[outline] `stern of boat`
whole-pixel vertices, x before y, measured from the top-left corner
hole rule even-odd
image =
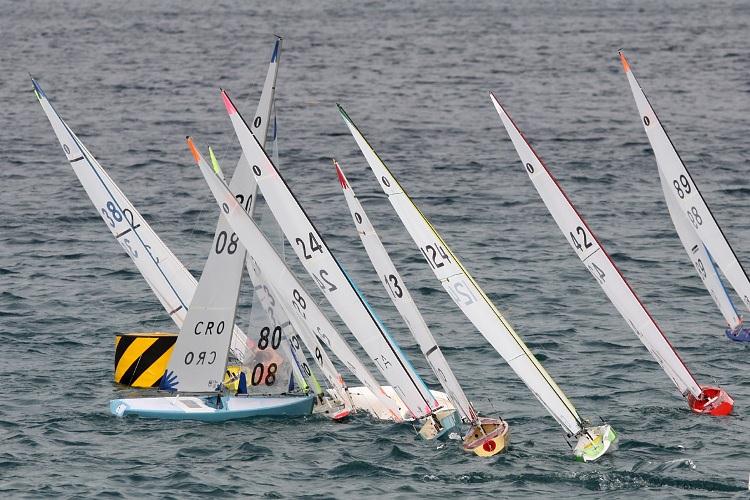
[[[488,418],[482,417],[477,424],[471,427],[463,439],[463,450],[481,457],[490,457],[498,454],[506,450],[510,437],[508,424],[501,419]]]
[[[689,394],[687,398],[690,409],[695,413],[700,414],[707,414],[713,416],[726,416],[732,413],[734,401],[732,397],[723,389],[717,387],[703,386],[701,395],[697,398]]]
[[[750,328],[744,328],[740,326],[740,327],[733,330],[731,329],[726,329],[725,333],[726,337],[733,341],[738,342],[750,342]]]
[[[456,410],[450,409],[443,409],[435,412],[433,416],[427,417],[425,422],[419,431],[418,436],[425,440],[447,439],[451,432],[459,427],[459,421]]]
[[[605,454],[616,449],[618,435],[610,425],[606,424],[601,426],[586,428],[579,437],[576,445],[574,449],[574,453],[576,460],[584,462],[590,462],[595,461]]]

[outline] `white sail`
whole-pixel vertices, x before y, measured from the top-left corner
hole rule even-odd
[[[215,390],[222,381],[226,363],[229,335],[221,335],[230,331],[234,323],[246,252],[238,238],[220,212],[213,241],[196,290],[169,363],[166,376],[162,380],[161,388],[186,392]],[[281,40],[277,38],[253,126],[264,144],[271,112],[281,46]],[[229,184],[230,188],[246,211],[251,215],[254,209],[257,186],[250,172],[250,167],[242,154]],[[267,321],[257,331],[274,330],[278,325]],[[212,160],[217,171],[221,170],[212,152]],[[262,345],[256,338],[255,347]]]
[[[358,233],[368,255],[385,289],[419,345],[422,352],[446,393],[464,421],[472,423],[477,422],[478,416],[451,369],[405,284],[387,252],[362,206],[338,163],[334,160],[338,178]]]
[[[674,195],[674,200],[679,208],[682,216],[686,217],[707,250],[733,288],[738,294],[748,310],[750,310],[750,279],[727,240],[700,192],[636,79],[624,55],[620,53],[621,58],[642,122],[655,156],[658,168],[668,187]],[[727,306],[719,304],[720,309],[725,312]],[[730,325],[736,320],[728,320]]]
[[[36,95],[51,124],[76,175],[110,230],[132,260],[152,290],[176,325],[181,328],[197,286],[196,280],[144,219],[111,178],[62,119],[51,104],[38,83],[32,79]],[[277,41],[258,110],[254,123],[258,123],[257,132],[264,138],[273,95],[265,89],[275,89],[276,72],[281,46]],[[232,331],[231,352],[239,360],[243,360],[247,353],[247,336],[235,326]]]
[[[509,135],[527,173],[555,221],[574,249],[576,254],[595,278],[613,304],[652,355],[675,384],[683,395],[691,394],[696,398],[701,395],[701,389],[694,378],[668,340],[615,265],[590,228],[578,213],[572,203],[547,168],[538,157],[492,92],[490,97]]]
[[[415,418],[426,416],[439,407],[438,402],[415,371],[408,360],[330,251],[324,240],[311,221],[225,92],[222,90],[222,96],[244,154],[253,165],[253,173],[266,201],[278,223],[304,267],[315,280],[325,296],[371,358],[407,407],[410,414]]]
[[[256,262],[253,261],[248,269],[256,289],[263,302],[264,307],[276,322],[290,323],[293,333],[289,337],[290,341],[296,352],[302,352],[301,344],[304,344],[308,351],[312,354],[316,364],[341,401],[347,402],[351,405],[343,378],[338,372],[328,356],[305,318],[287,302],[283,301],[283,296],[270,281],[266,279],[260,267]],[[304,376],[312,378],[312,370],[304,356],[300,363]],[[272,275],[281,273],[274,273],[275,266],[266,271]],[[272,264],[278,264],[279,260],[273,258]],[[311,304],[310,308],[316,307]]]
[[[298,313],[302,317],[307,328],[337,356],[347,367],[380,401],[397,422],[401,420],[398,407],[384,392],[378,383],[350,348],[295,277],[252,219],[247,215],[224,183],[210,169],[193,145],[189,141],[192,150],[212,192],[228,220],[242,241],[252,244],[247,246],[251,275],[262,270],[262,277],[274,286],[271,290],[277,302]]]
[[[462,311],[478,330],[505,360],[547,410],[569,435],[578,435],[584,428],[584,423],[569,400],[460,262],[439,234],[416,206],[340,105],[339,111],[396,212],[442,285]]]
[[[711,258],[702,241],[689,221],[681,211],[671,187],[661,174],[660,182],[671,218],[679,238],[703,283],[724,317],[730,329],[734,330],[743,324],[719,276]]]

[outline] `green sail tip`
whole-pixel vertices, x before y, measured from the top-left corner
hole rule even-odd
[[[223,175],[222,171],[214,153],[212,148],[209,145],[209,149],[208,147],[211,162],[213,169],[216,174]]]

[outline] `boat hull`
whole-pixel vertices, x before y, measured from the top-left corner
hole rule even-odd
[[[692,412],[699,414],[705,414],[713,416],[727,416],[732,412],[734,401],[724,389],[707,386],[701,386],[703,398],[696,398],[688,394],[688,404]]]
[[[418,433],[419,437],[425,440],[436,440],[447,439],[451,432],[458,429],[460,422],[458,416],[457,411],[453,410],[441,410],[436,411],[435,416],[439,423],[438,425],[432,417],[428,417]]]
[[[746,328],[739,328],[735,330],[726,329],[725,333],[726,337],[735,342],[750,342],[750,329]]]
[[[362,410],[366,411],[379,420],[396,421],[396,420],[373,393],[368,388],[361,386],[356,387],[349,387],[349,393],[355,410]],[[395,401],[399,408],[401,421],[412,421],[412,419],[403,403],[391,386],[381,386],[386,395]],[[456,410],[445,393],[439,391],[431,390],[431,392],[436,398],[442,409],[449,410]]]
[[[473,426],[463,438],[463,450],[481,457],[490,457],[498,454],[506,450],[510,439],[510,432],[508,424],[504,421],[500,419],[481,417],[478,425]]]
[[[610,425],[606,424],[601,426],[586,428],[587,432],[580,436],[574,450],[574,455],[577,461],[590,462],[595,461],[610,451],[614,451],[617,445],[618,435]]]
[[[315,396],[259,397],[240,397],[222,396],[220,408],[215,408],[216,396],[203,397],[175,396],[170,397],[115,399],[110,402],[110,410],[112,414],[119,417],[131,416],[171,420],[193,420],[209,422],[218,422],[239,419],[267,416],[278,416],[291,417],[308,415],[312,414]]]

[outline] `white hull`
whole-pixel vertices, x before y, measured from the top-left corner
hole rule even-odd
[[[356,410],[366,411],[379,420],[384,420],[395,421],[395,419],[386,408],[373,393],[370,389],[362,386],[357,387],[349,387],[349,394]],[[407,415],[407,411],[403,403],[391,386],[381,386],[387,396],[397,403],[401,418],[405,421],[412,421],[411,417]],[[455,410],[454,405],[449,401],[448,397],[445,393],[431,389],[431,392],[443,409]]]

